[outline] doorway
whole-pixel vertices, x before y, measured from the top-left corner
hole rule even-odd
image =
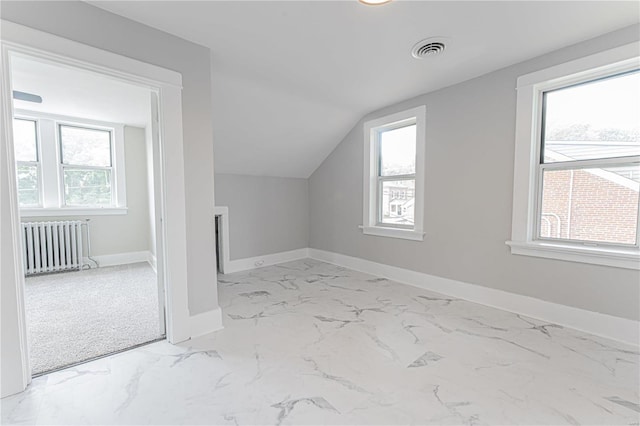
[[[150,88],[115,80],[102,74],[27,55],[15,54],[11,59],[13,145],[20,224],[21,255],[25,277],[24,294],[27,333],[32,375],[38,375],[165,338],[165,303],[163,282],[157,271],[156,183],[158,174],[155,168],[159,140],[153,116],[157,109],[157,98]]]
[[[177,72],[10,22],[2,21],[2,48],[0,104],[0,209],[1,246],[0,256],[1,294],[2,352],[0,398],[25,390],[31,379],[24,298],[24,267],[22,258],[21,227],[15,176],[16,170],[12,144],[13,135],[12,128],[13,111],[10,64],[14,55],[26,55],[52,61],[62,65],[98,72],[110,78],[149,88],[157,101],[152,116],[153,131],[157,134],[158,144],[153,146],[154,172],[158,173],[154,186],[156,222],[156,272],[165,292],[159,299],[165,300],[166,339],[173,344],[188,340],[192,334],[192,322],[189,314],[187,289],[186,226],[182,114],[182,76]]]

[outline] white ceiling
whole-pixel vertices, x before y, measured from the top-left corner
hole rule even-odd
[[[180,2],[90,1],[94,5],[210,48],[213,56],[214,147],[216,172],[296,177],[308,177],[363,115],[387,105],[469,79],[526,59],[639,22],[639,2],[583,1],[558,2],[542,1],[465,2],[395,1],[383,6],[373,7],[350,1],[212,1]],[[409,53],[414,43],[431,35],[449,37],[448,49],[440,56],[418,62]]]
[[[42,104],[15,100],[13,108],[99,121],[118,123],[140,127],[146,127],[150,113],[150,93],[148,89],[115,80],[99,74],[78,69],[70,68],[23,57],[13,57],[11,63],[12,89],[42,96]]]

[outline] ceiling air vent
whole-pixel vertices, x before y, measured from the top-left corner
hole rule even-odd
[[[417,59],[420,59],[437,55],[443,52],[445,48],[445,45],[443,41],[432,38],[429,38],[416,43],[412,49],[412,56]]]

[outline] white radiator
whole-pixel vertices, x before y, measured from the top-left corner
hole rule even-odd
[[[29,275],[70,270],[81,270],[83,265],[82,230],[83,221],[53,221],[49,222],[22,222],[23,233],[24,261],[25,274]]]

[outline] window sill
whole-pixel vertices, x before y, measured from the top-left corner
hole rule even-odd
[[[358,226],[362,230],[364,234],[385,237],[396,238],[417,241],[423,241],[424,237],[424,233],[419,231],[406,229],[390,228],[384,227],[362,226]]]
[[[564,244],[540,242],[531,242],[507,241],[506,244],[510,246],[512,254],[538,257],[607,266],[629,269],[640,270],[640,250],[631,248],[627,249],[621,249],[601,247],[579,246]]]
[[[119,207],[113,208],[44,208],[20,209],[20,217],[49,217],[72,216],[92,216],[115,215],[123,215],[127,214],[128,210],[126,207]]]

